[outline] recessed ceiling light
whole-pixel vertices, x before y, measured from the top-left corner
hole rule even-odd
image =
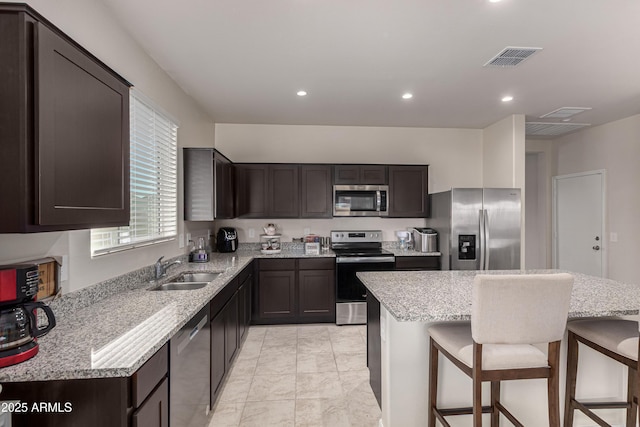
[[[513,96],[507,95],[509,96],[505,96],[500,100],[503,102],[509,102],[513,100]]]
[[[489,0],[490,3],[497,3],[501,1],[502,0]]]
[[[406,100],[406,99],[410,99],[414,96],[410,93],[404,93],[402,96],[402,98]]]
[[[303,90],[301,90],[297,92],[297,95],[301,97],[306,96],[307,94],[307,92]]]

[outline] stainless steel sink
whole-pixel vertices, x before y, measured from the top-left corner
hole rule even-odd
[[[153,291],[170,290],[193,290],[202,288],[219,276],[222,272],[184,272],[174,278],[169,282],[148,289]]]
[[[199,282],[169,282],[149,289],[153,291],[176,290],[193,290],[202,288],[210,282]]]
[[[186,272],[178,276],[174,281],[177,282],[210,282],[216,278],[222,273],[218,272]]]

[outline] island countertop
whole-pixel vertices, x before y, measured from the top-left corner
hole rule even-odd
[[[536,274],[566,272],[559,270],[507,270],[503,271],[400,271],[378,272],[361,272],[356,275],[395,319],[402,322],[424,322],[469,320],[471,315],[471,292],[473,280],[476,274]],[[575,278],[568,318],[636,315],[640,311],[640,285],[618,282],[613,280],[569,272]]]

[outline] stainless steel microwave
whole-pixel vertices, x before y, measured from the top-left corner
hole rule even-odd
[[[388,216],[388,207],[389,202],[387,185],[333,185],[333,216]]]

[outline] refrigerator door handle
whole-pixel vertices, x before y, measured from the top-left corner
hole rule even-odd
[[[490,239],[490,235],[489,231],[490,229],[488,221],[488,212],[485,208],[483,215],[484,227],[484,255],[485,263],[484,270],[489,270],[490,255],[489,244]]]
[[[480,262],[479,269],[484,271],[485,267],[485,221],[484,217],[485,209],[480,209],[479,212],[479,242]]]

